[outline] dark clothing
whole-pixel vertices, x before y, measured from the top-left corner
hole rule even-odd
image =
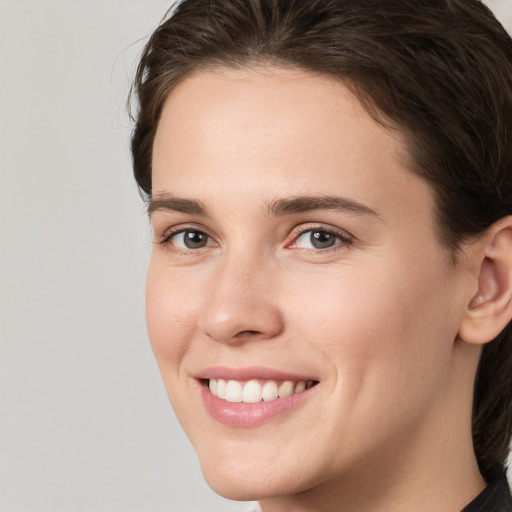
[[[498,479],[491,483],[469,504],[460,512],[512,512],[512,501],[510,491],[507,480],[506,475],[502,474]]]

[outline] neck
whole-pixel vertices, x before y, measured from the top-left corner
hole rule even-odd
[[[451,392],[441,393],[426,416],[418,419],[416,424],[396,433],[379,453],[371,453],[332,479],[308,490],[292,495],[274,497],[260,501],[262,512],[373,512],[409,512],[413,510],[420,512],[459,512],[484,489],[485,483],[480,474],[473,449],[471,427],[472,395],[472,376],[466,371],[462,376],[458,370],[459,362],[456,357],[448,388]],[[455,348],[464,352],[466,348]]]
[[[438,444],[437,449],[424,456],[420,465],[391,454],[372,454],[380,460],[371,460],[356,470],[352,467],[348,473],[340,476],[335,480],[323,483],[315,488],[294,495],[271,498],[261,502],[261,507],[263,512],[346,512],[409,512],[413,510],[420,512],[458,512],[483,490],[485,484],[479,473],[477,464],[470,445],[467,453],[455,456],[456,449],[443,442]]]

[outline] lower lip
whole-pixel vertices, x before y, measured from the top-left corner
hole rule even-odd
[[[270,401],[264,401],[256,403],[231,402],[215,397],[211,393],[206,385],[201,384],[201,393],[204,405],[211,416],[218,421],[228,426],[249,428],[262,425],[279,415],[283,414],[300,405],[310,394],[317,387],[315,386],[302,392],[284,398],[280,398]]]

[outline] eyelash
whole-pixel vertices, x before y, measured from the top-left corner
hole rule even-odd
[[[311,254],[316,254],[321,253],[323,254],[349,247],[353,244],[354,238],[346,232],[317,225],[306,227],[302,226],[295,231],[292,236],[293,238],[291,243],[286,246],[293,249],[298,249],[309,252]],[[301,248],[296,246],[297,242],[309,233],[310,237],[314,233],[322,233],[333,237],[339,241],[332,246],[320,249],[318,248]]]
[[[196,226],[192,225],[180,225],[167,231],[162,235],[158,241],[158,245],[170,246],[168,247],[179,254],[189,255],[192,253],[197,253],[200,249],[185,249],[179,248],[175,246],[171,243],[173,238],[180,234],[188,232],[193,232],[201,234],[207,236],[210,240],[214,240],[205,230],[201,229]]]
[[[298,249],[313,254],[323,253],[323,254],[338,250],[343,247],[348,248],[353,244],[354,238],[346,232],[317,225],[297,228],[292,232],[292,241],[286,245],[287,248],[294,249]],[[196,253],[202,249],[208,248],[208,246],[197,248],[182,249],[172,245],[172,241],[173,237],[186,232],[194,232],[208,237],[208,239],[213,240],[211,236],[202,229],[192,225],[175,227],[165,232],[160,238],[157,244],[171,246],[172,250],[180,254],[188,255],[192,253]],[[312,234],[316,232],[335,237],[339,242],[330,247],[319,249],[313,248],[309,249],[305,248],[300,248],[295,245],[300,238],[309,233]]]

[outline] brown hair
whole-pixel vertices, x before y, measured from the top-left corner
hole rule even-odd
[[[435,193],[438,236],[454,258],[461,243],[484,232],[491,224],[512,212],[512,43],[510,37],[488,9],[479,0],[306,0],[183,0],[152,35],[142,54],[133,88],[139,104],[132,140],[133,167],[136,180],[144,194],[151,195],[151,159],[153,143],[163,105],[170,91],[191,72],[210,66],[236,67],[267,63],[301,68],[338,77],[354,92],[371,115],[380,123],[403,132],[411,160],[411,169],[431,185]],[[510,324],[495,340],[484,346],[475,384],[473,415],[473,438],[475,452],[483,478],[491,481],[506,465],[512,428],[512,331]]]

